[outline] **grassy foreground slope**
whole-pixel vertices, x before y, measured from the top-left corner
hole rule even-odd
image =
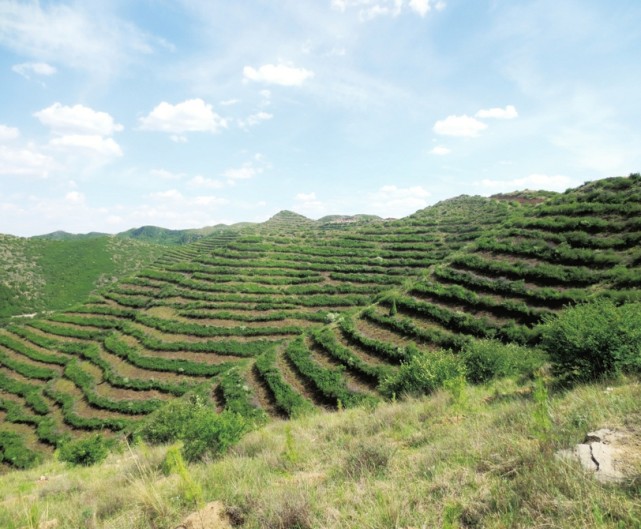
[[[461,197],[446,201],[395,222],[368,218],[352,223],[316,223],[287,211],[263,224],[241,230],[216,232],[192,244],[172,247],[154,265],[110,288],[84,305],[0,330],[0,432],[20,432],[20,446],[14,447],[25,460],[5,458],[4,465],[27,466],[73,438],[81,438],[95,432],[114,438],[169,401],[199,386],[211,395],[218,411],[230,410],[253,417],[297,417],[317,410],[336,410],[360,405],[373,406],[399,392],[391,381],[416,358],[438,357],[442,348],[457,354],[479,338],[535,347],[540,341],[538,322],[568,304],[600,296],[626,301],[640,300],[641,178],[633,177],[596,181],[561,195],[525,194],[497,198]]]
[[[453,528],[593,528],[632,529],[641,527],[640,489],[641,459],[632,460],[629,472],[634,477],[617,486],[601,484],[585,473],[577,463],[554,458],[555,451],[583,441],[586,432],[605,426],[640,432],[639,407],[641,387],[637,382],[622,380],[608,388],[604,385],[585,386],[542,400],[533,399],[530,386],[518,387],[508,379],[487,386],[469,387],[456,396],[444,390],[417,400],[351,409],[289,421],[276,421],[245,437],[230,453],[216,461],[187,466],[180,474],[163,472],[168,447],[137,447],[112,456],[95,468],[72,468],[53,461],[32,470],[0,476],[0,526],[7,529],[46,527],[56,519],[56,528],[165,529],[177,527],[185,516],[210,501],[220,501],[230,525],[218,525],[205,517],[203,527],[288,528],[342,528],[365,527],[375,529],[426,527]],[[538,418],[543,408],[552,428],[546,430]]]

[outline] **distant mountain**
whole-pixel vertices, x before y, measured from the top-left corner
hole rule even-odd
[[[109,234],[97,232],[91,232],[84,234],[74,234],[70,233],[60,230],[48,234],[33,236],[32,239],[55,240],[61,240],[82,239],[100,237],[105,237],[110,236]]]

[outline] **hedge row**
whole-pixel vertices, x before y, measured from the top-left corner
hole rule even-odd
[[[274,396],[276,406],[291,418],[299,417],[312,412],[315,408],[313,404],[293,389],[283,378],[281,373],[276,364],[276,353],[274,348],[256,357],[255,367],[259,374],[265,381]]]

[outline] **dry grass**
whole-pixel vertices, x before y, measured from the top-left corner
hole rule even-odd
[[[248,435],[225,458],[188,467],[192,478],[203,490],[205,501],[222,500],[237,527],[255,528],[410,528],[433,527],[456,528],[641,528],[641,467],[622,485],[600,485],[573,463],[556,460],[553,452],[581,441],[587,431],[603,426],[637,428],[641,425],[641,387],[636,381],[622,381],[611,391],[597,384],[554,395],[549,403],[553,429],[545,438],[538,437],[532,395],[511,381],[502,381],[490,387],[467,387],[466,398],[455,403],[445,390],[428,398],[316,415],[290,422],[278,421]],[[176,476],[166,476],[160,471],[165,449],[140,447],[109,458],[101,467],[73,470],[55,462],[34,470],[1,477],[0,526],[10,529],[29,526],[29,516],[59,520],[59,529],[86,527],[121,529],[171,528],[192,509],[184,502]],[[50,478],[46,482],[36,481],[42,473]]]

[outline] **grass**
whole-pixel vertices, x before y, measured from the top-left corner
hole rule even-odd
[[[522,388],[509,378],[490,385],[464,388],[465,398],[454,399],[449,391],[439,391],[430,397],[305,417],[288,422],[276,421],[246,436],[231,452],[218,460],[187,466],[181,476],[162,472],[167,447],[138,446],[110,456],[101,466],[90,469],[68,467],[56,461],[26,472],[16,472],[0,477],[0,526],[8,528],[37,527],[40,522],[57,518],[60,529],[81,527],[112,528],[172,528],[195,507],[184,494],[185,479],[202,492],[203,501],[221,500],[236,522],[243,520],[242,527],[321,527],[342,528],[481,527],[630,528],[641,527],[641,468],[638,464],[629,480],[620,486],[605,486],[585,474],[577,464],[555,459],[554,452],[582,441],[586,432],[603,426],[641,430],[641,385],[634,379],[620,380],[609,390],[602,384],[580,386],[571,391],[550,393],[547,404],[552,427],[542,439],[536,412],[542,405],[532,382]]]

